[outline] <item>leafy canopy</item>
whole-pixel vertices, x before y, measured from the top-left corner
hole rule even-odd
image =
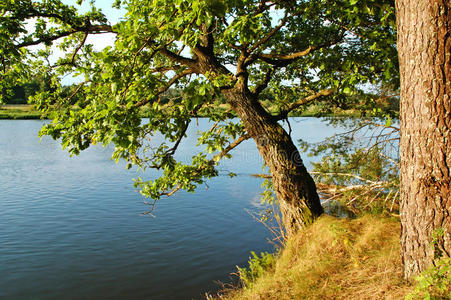
[[[6,91],[20,80],[25,81],[36,74],[45,74],[51,78],[52,88],[33,97],[32,102],[54,120],[40,132],[61,140],[63,146],[72,154],[76,154],[93,144],[115,144],[114,159],[124,159],[142,169],[158,168],[160,177],[151,181],[137,180],[143,194],[156,199],[163,195],[170,195],[179,189],[193,190],[207,179],[217,175],[216,167],[220,159],[230,156],[228,152],[248,137],[240,122],[232,119],[233,115],[222,92],[240,85],[258,101],[270,100],[270,110],[276,120],[282,120],[292,111],[314,101],[321,103],[326,107],[354,105],[357,98],[365,97],[365,85],[383,82],[397,86],[398,80],[395,41],[394,0],[297,0],[277,1],[255,0],[117,0],[113,6],[127,10],[124,18],[116,24],[110,24],[102,12],[93,5],[88,13],[80,14],[75,7],[56,0],[7,0],[0,3],[0,62],[1,90]],[[214,122],[212,129],[201,134],[198,141],[202,150],[188,163],[177,162],[174,155],[192,119],[204,115]],[[92,44],[98,34],[111,34],[115,44],[98,51]],[[63,76],[73,76],[81,83],[73,85],[69,94],[60,82]],[[155,144],[148,138],[158,134],[164,137],[163,143]],[[168,93],[176,95],[167,104],[160,100]],[[55,59],[51,52],[58,48],[65,54]],[[149,121],[140,119],[144,108]]]

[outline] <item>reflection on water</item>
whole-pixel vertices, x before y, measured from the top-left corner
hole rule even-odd
[[[247,141],[233,152],[234,158],[225,162],[221,167],[222,172],[231,171],[243,175],[233,178],[219,176],[197,190],[195,194],[181,192],[170,198],[158,202],[154,217],[139,215],[147,209],[140,194],[132,188],[132,179],[140,174],[132,170],[126,170],[123,164],[116,165],[110,159],[111,149],[99,147],[90,148],[77,157],[69,158],[57,142],[44,138],[41,143],[36,135],[43,121],[13,121],[1,120],[0,128],[0,298],[15,299],[115,299],[122,298],[141,299],[191,299],[217,287],[214,280],[229,281],[229,273],[236,271],[236,265],[245,265],[250,251],[271,251],[272,247],[266,240],[271,234],[245,211],[257,212],[261,207],[259,200],[262,179],[245,175],[261,172],[261,160],[252,141]],[[303,118],[292,121],[293,137],[318,140],[331,133],[331,129],[316,119]],[[181,147],[186,157],[195,150],[195,134],[199,128],[191,127],[188,138]],[[200,120],[200,129],[209,127],[205,120]]]

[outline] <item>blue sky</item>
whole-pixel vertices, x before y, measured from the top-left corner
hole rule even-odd
[[[112,9],[113,0],[95,0],[94,3],[95,7],[101,9],[104,14],[105,14],[112,24],[117,23],[117,22],[125,13],[125,9],[120,9],[120,10],[113,8]],[[75,7],[82,13],[90,10],[90,1],[88,0],[84,0],[81,6],[77,5],[75,0],[62,0],[63,3],[74,6]]]

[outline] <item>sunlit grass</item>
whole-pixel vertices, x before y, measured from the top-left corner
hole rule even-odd
[[[311,226],[296,236],[289,239],[277,260],[275,266],[264,274],[248,287],[233,289],[225,292],[219,299],[360,299],[401,299],[413,289],[411,285],[403,279],[401,265],[399,239],[400,225],[399,221],[369,215],[353,219],[338,219],[328,216],[323,216]]]
[[[41,118],[41,114],[39,111],[35,110],[33,106],[25,104],[17,105],[7,104],[9,105],[1,105],[0,108],[0,119],[37,119]]]

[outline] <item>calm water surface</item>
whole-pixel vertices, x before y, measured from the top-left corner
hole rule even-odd
[[[266,240],[272,235],[248,214],[247,210],[257,212],[262,208],[259,203],[262,180],[248,175],[261,172],[262,161],[252,141],[248,141],[235,150],[233,159],[225,162],[221,167],[221,175],[198,189],[195,194],[181,192],[170,198],[160,200],[153,217],[139,215],[149,207],[143,204],[143,198],[133,187],[132,179],[142,175],[133,170],[126,170],[123,163],[116,164],[109,159],[112,149],[97,146],[84,151],[80,156],[70,158],[57,142],[45,137],[41,142],[36,134],[44,122],[36,120],[0,120],[0,299],[200,299],[206,291],[219,289],[215,281],[230,282],[229,273],[236,271],[236,265],[245,266],[251,251],[273,251],[273,246]],[[332,134],[337,130],[313,118],[292,119],[293,137],[318,141]],[[200,120],[198,126],[192,126],[187,140],[181,146],[180,158],[188,157],[194,150],[197,130],[210,127],[206,120]],[[234,171],[239,176],[232,178],[226,177],[227,171]]]

